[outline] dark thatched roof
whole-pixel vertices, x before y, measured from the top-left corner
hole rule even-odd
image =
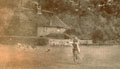
[[[69,28],[58,16],[52,15],[54,16],[44,15],[43,14],[38,16],[38,21],[37,26],[39,27],[43,26],[41,27],[54,27],[65,28]]]

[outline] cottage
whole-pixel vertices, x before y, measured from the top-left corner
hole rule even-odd
[[[42,22],[41,20],[40,22],[42,23],[38,23],[37,31],[37,35],[38,37],[45,36],[49,34],[54,34],[52,33],[57,34],[61,34],[65,32],[69,27],[58,17],[53,15],[54,16],[46,16],[42,14],[41,16],[40,14]]]

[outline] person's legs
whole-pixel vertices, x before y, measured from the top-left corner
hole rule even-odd
[[[79,60],[78,53],[77,51],[73,51],[73,58],[74,62],[77,62],[78,58]]]

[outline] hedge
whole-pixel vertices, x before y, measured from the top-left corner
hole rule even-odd
[[[32,45],[38,45],[43,46],[48,44],[48,39],[47,38],[39,37],[24,37],[16,36],[18,37],[8,36],[10,37],[6,36],[8,37],[0,37],[0,44],[14,45],[18,44],[18,43]]]

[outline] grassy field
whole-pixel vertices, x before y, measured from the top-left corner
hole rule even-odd
[[[34,48],[33,48],[30,46],[25,45],[21,46],[16,46],[0,45],[0,69],[120,69],[120,46],[80,46],[81,50],[79,64],[74,63],[73,60],[72,51],[72,47],[64,47],[56,46],[52,47],[48,46],[38,46]]]

